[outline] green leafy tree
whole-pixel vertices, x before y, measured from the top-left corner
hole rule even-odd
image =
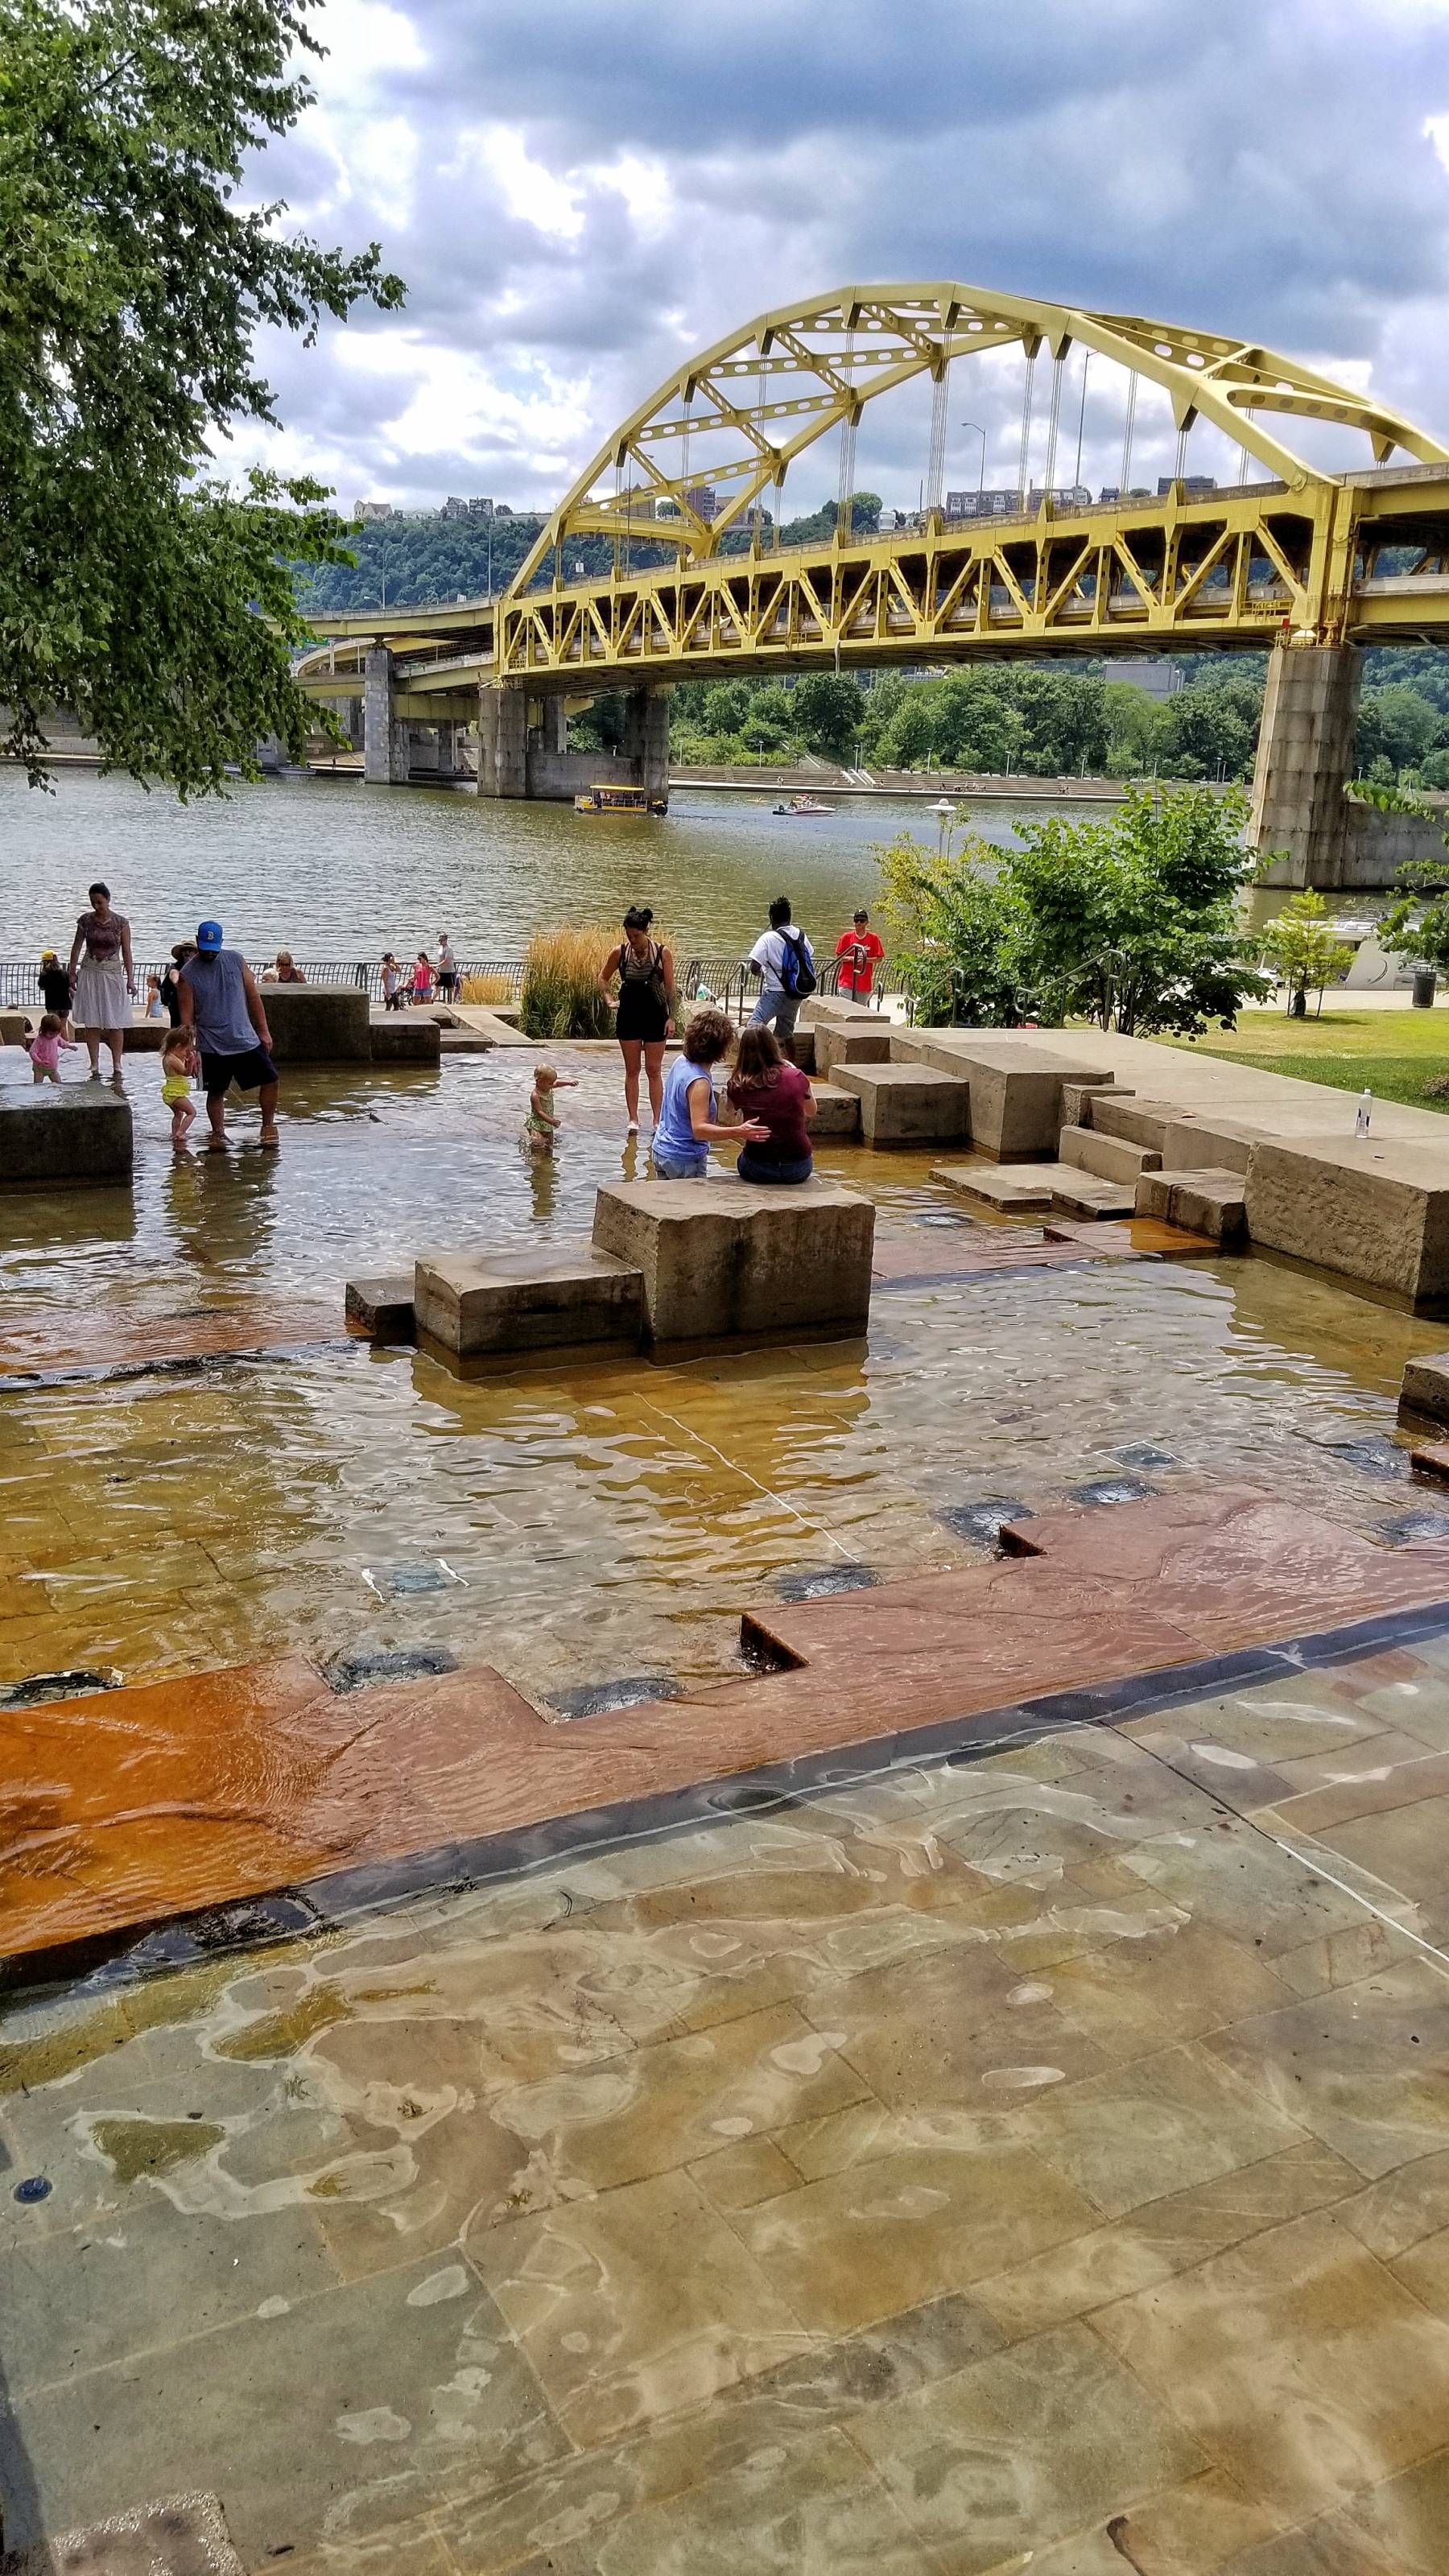
[[[1310,889],[1292,895],[1262,938],[1261,952],[1286,988],[1288,1014],[1304,1017],[1308,990],[1318,991],[1320,1014],[1322,993],[1328,981],[1344,976],[1352,962],[1353,948],[1335,938],[1327,917],[1327,907],[1322,896]]]
[[[1188,787],[1169,792],[1129,789],[1124,804],[1108,818],[1072,824],[1059,814],[1021,827],[1021,844],[1004,861],[1029,925],[1022,961],[1024,976],[1039,991],[1044,1015],[1056,1020],[1082,1014],[1126,1035],[1200,1035],[1211,1019],[1230,1027],[1244,998],[1263,998],[1270,988],[1241,932],[1237,897],[1256,867],[1242,846],[1248,806],[1242,795]]]
[[[1023,1015],[1029,1001],[1048,1023],[1085,1016],[1127,1034],[1199,1035],[1213,1018],[1230,1027],[1244,998],[1265,998],[1270,988],[1240,930],[1237,896],[1254,868],[1241,843],[1247,802],[1191,786],[1168,794],[1134,790],[1111,816],[1073,824],[1059,814],[1020,827],[1020,845],[1003,851],[978,841],[936,855],[906,837],[877,854],[886,880],[889,914],[928,1015],[1006,1022]]]
[[[273,733],[297,756],[319,718],[291,680],[291,647],[303,638],[288,564],[344,561],[343,528],[316,482],[252,472],[235,492],[211,475],[214,439],[239,421],[274,422],[272,397],[253,356],[259,327],[315,337],[324,315],[342,319],[361,298],[391,308],[403,295],[374,246],[353,259],[281,230],[279,205],[247,206],[240,192],[248,156],[295,125],[313,94],[294,57],[317,52],[303,0],[0,0],[0,697],[9,707],[8,747],[43,781],[47,708],[71,703],[108,761],[191,793],[220,787],[228,761],[250,769],[258,739]]]
[[[1406,767],[1415,765],[1438,744],[1443,720],[1420,690],[1396,681],[1384,687],[1366,690],[1360,703],[1356,756],[1372,777],[1377,775],[1377,762],[1384,760],[1393,776]]]
[[[1380,924],[1377,935],[1380,946],[1389,953],[1402,955],[1449,975],[1449,862],[1438,860],[1411,863],[1400,869],[1397,882],[1400,898]]]
[[[1019,933],[1013,890],[996,865],[1002,854],[992,845],[972,836],[958,849],[934,852],[907,831],[875,850],[884,892],[884,913],[915,996],[916,1019],[923,1025],[1007,1026],[1019,1021],[1016,970]]]
[[[828,672],[815,672],[802,677],[792,694],[794,726],[812,750],[841,759],[851,756],[861,724],[864,706],[864,694],[853,678]]]

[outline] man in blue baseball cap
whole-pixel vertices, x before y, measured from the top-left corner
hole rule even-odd
[[[196,953],[180,968],[179,997],[182,1024],[194,1030],[199,1050],[210,1127],[209,1150],[226,1152],[225,1103],[230,1085],[258,1093],[262,1119],[260,1142],[264,1149],[275,1150],[279,1142],[276,1118],[279,1083],[264,1006],[252,972],[240,953],[225,948],[221,924],[208,919],[197,926]]]

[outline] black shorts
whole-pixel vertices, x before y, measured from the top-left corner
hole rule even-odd
[[[616,1016],[616,1037],[621,1041],[634,1041],[651,1044],[664,1042],[668,1017],[667,1003],[659,999],[647,983],[625,983],[621,989]]]
[[[201,1053],[203,1088],[208,1099],[225,1094],[233,1083],[242,1091],[254,1091],[278,1080],[277,1071],[269,1051],[259,1044],[248,1050],[234,1054]]]

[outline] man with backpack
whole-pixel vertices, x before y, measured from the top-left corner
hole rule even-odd
[[[792,1039],[801,1002],[817,989],[813,950],[806,934],[792,923],[790,899],[780,896],[769,904],[769,929],[751,949],[748,965],[762,979],[763,989],[752,1015],[752,1024],[773,1026],[782,1043]]]

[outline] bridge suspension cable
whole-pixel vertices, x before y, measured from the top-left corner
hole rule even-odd
[[[1379,465],[1399,450],[1423,464],[1449,463],[1449,450],[1369,395],[1250,341],[1147,318],[1061,306],[949,283],[857,285],[759,315],[686,363],[620,426],[545,524],[509,589],[518,602],[544,577],[561,539],[602,533],[627,539],[647,523],[649,543],[670,547],[686,565],[713,558],[732,527],[748,527],[753,507],[815,441],[839,427],[851,438],[867,404],[923,373],[933,380],[933,446],[939,388],[957,359],[1020,346],[1028,364],[1017,494],[1028,499],[1035,359],[1044,343],[1059,364],[1071,346],[1084,352],[1077,464],[1083,447],[1087,361],[1106,358],[1129,376],[1122,490],[1130,491],[1138,378],[1168,394],[1179,441],[1200,419],[1247,449],[1264,478],[1309,495],[1334,480],[1288,443],[1294,420],[1318,420],[1361,435]],[[1057,437],[1047,461],[1052,480],[1061,438],[1060,383],[1053,379]],[[929,476],[932,507],[940,507],[934,465]]]
[[[933,382],[926,480],[923,498],[928,524],[931,514],[940,512],[943,506],[945,454],[947,435],[949,391],[949,360]]]
[[[1122,497],[1126,497],[1131,487],[1131,467],[1138,380],[1134,371],[1129,376],[1120,481],[1119,489]]]
[[[1028,344],[1028,350],[1025,379],[1017,486],[1018,507],[1023,510],[1027,507],[1030,438],[1031,434],[1037,350],[1035,345]]]
[[[1056,458],[1065,350],[1061,350],[1054,359],[1049,414],[1046,463],[1043,478],[1044,489],[1049,495],[1055,487]]]

